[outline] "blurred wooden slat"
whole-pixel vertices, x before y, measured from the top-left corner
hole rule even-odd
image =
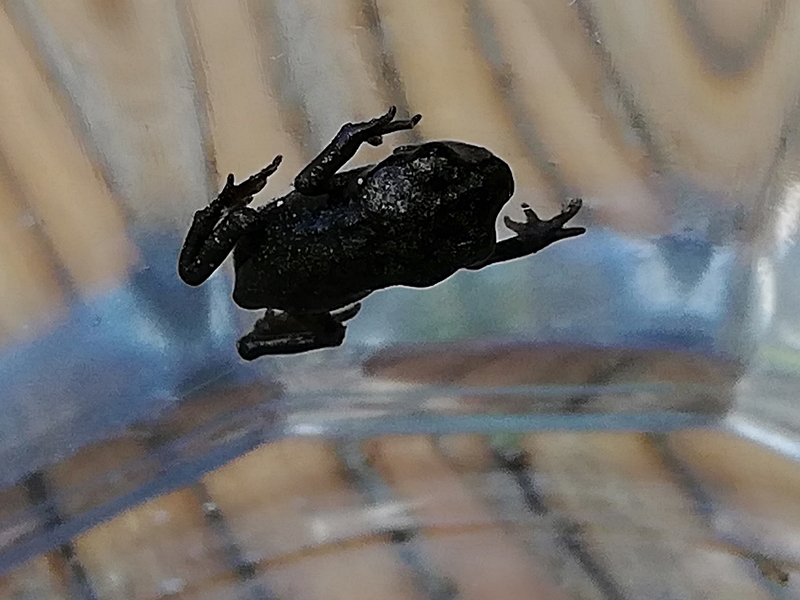
[[[487,524],[479,530],[456,533],[427,534],[423,526],[424,545],[438,570],[454,584],[460,598],[467,600],[491,598],[513,599],[517,598],[566,599],[565,593],[557,588],[537,567],[533,558],[526,553],[517,539],[506,533],[500,525],[492,525],[492,513],[472,496],[436,450],[430,439],[422,437],[387,437],[369,441],[366,453],[374,467],[396,492],[398,497],[410,503],[415,516],[423,523],[447,525],[464,524]]]
[[[591,90],[595,101],[591,106],[563,67],[545,32],[546,28],[555,29],[551,24],[540,22],[525,0],[484,0],[483,4],[494,24],[496,38],[513,74],[512,82],[547,154],[566,183],[580,195],[588,197],[589,205],[596,210],[603,221],[618,228],[641,232],[657,231],[665,226],[665,217],[657,199],[650,192],[644,182],[646,163],[631,156],[632,152],[621,149],[621,136],[608,136],[608,122],[616,120],[609,110],[602,108],[602,89]],[[602,68],[587,51],[582,64],[595,64],[598,71]]]
[[[52,264],[42,243],[41,232],[37,232],[33,217],[24,210],[13,193],[12,188],[4,173],[0,169],[0,332],[0,344],[5,336],[12,338],[27,337],[37,330],[35,326],[53,317],[62,306],[63,298]]]
[[[48,469],[47,474],[52,494],[58,499],[58,508],[64,519],[80,516],[90,510],[106,504],[136,490],[156,478],[159,473],[159,466],[153,457],[147,455],[146,449],[137,439],[130,437],[122,437],[81,448],[76,454]]]
[[[595,125],[602,133],[602,137],[641,175],[651,167],[647,151],[637,138],[621,99],[615,93],[607,77],[601,55],[597,51],[597,45],[581,20],[577,3],[555,3],[548,0],[525,0],[536,24],[536,31],[542,35],[560,70],[568,80],[573,90],[585,105],[588,112],[594,117]],[[538,81],[540,87],[550,87],[550,81]],[[516,65],[522,76],[526,75],[524,65]],[[524,40],[517,40],[512,44],[522,46]],[[583,158],[593,158],[583,151]],[[528,56],[529,61],[536,56]]]
[[[0,597],[15,600],[74,600],[63,577],[59,575],[55,566],[56,561],[51,560],[52,556],[45,554],[31,560],[12,571],[0,577]]]
[[[631,92],[668,167],[691,176],[704,187],[731,196],[734,200],[750,203],[763,188],[777,149],[787,113],[794,105],[800,91],[800,71],[793,66],[800,51],[800,6],[793,2],[787,2],[768,43],[755,49],[761,53],[752,59],[750,69],[734,76],[716,73],[704,60],[686,30],[686,23],[670,0],[640,3],[621,0],[601,1],[589,0],[588,5],[602,44],[623,84]],[[738,12],[743,23],[755,6],[763,6],[762,0],[738,3],[752,6]]]
[[[210,391],[199,391],[185,396],[177,406],[163,412],[156,423],[145,423],[135,429],[143,440],[147,440],[150,446],[159,446],[197,435],[198,431],[203,431],[203,440],[213,447],[230,427],[235,427],[245,422],[249,428],[254,418],[266,418],[263,413],[256,414],[252,411],[261,405],[265,412],[270,402],[278,397],[280,392],[277,385],[264,382],[250,383],[252,384],[214,388]]]
[[[625,358],[625,351],[603,350],[555,345],[494,347],[479,348],[458,352],[457,348],[443,344],[420,348],[399,348],[375,354],[366,361],[365,367],[368,373],[391,379],[421,383],[463,383],[469,385],[523,385],[538,384],[547,385],[558,383],[577,385],[588,383],[593,373],[611,368]]]
[[[589,550],[600,561],[631,598],[659,596],[729,600],[740,598],[750,600],[770,598],[764,588],[747,575],[746,563],[727,552],[711,548],[700,540],[710,534],[695,511],[692,501],[682,493],[675,478],[669,473],[643,435],[622,433],[548,433],[525,436],[523,447],[530,455],[534,472],[541,479],[545,503],[581,525],[582,536]]]
[[[109,522],[100,525],[76,538],[75,543],[76,550],[99,597],[108,599],[122,597],[138,600],[148,600],[165,597],[194,598],[202,594],[206,587],[229,583],[233,587],[237,579],[226,563],[220,541],[212,531],[206,528],[202,506],[190,490],[183,489],[150,501],[129,510]]]
[[[424,600],[415,590],[411,577],[399,567],[399,560],[387,551],[387,546],[356,545],[352,547],[333,548],[325,554],[307,556],[295,564],[277,564],[268,566],[263,573],[263,580],[274,589],[281,598],[300,598],[312,600],[348,600],[352,599],[371,600],[377,598],[389,600]]]
[[[797,166],[800,162],[800,130],[795,127],[787,127],[781,142],[784,146],[784,153],[775,164],[769,185],[763,194],[770,202],[769,209],[759,214],[752,224],[760,233],[754,250],[762,260],[759,264],[764,283],[760,284],[763,293],[772,286],[772,293],[778,293],[773,305],[782,316],[773,316],[772,323],[773,331],[779,332],[794,319],[794,309],[788,307],[794,305],[798,298],[794,286],[794,278],[781,278],[781,270],[792,272],[791,260],[785,260],[789,251],[795,244],[800,226],[800,185]],[[792,123],[800,119],[800,102],[786,121]]]
[[[347,111],[356,119],[367,119],[385,112],[390,102],[386,90],[382,88],[379,79],[380,74],[374,68],[374,56],[369,54],[379,51],[365,31],[366,26],[362,10],[363,0],[346,0],[334,3],[323,0],[303,0],[304,9],[314,15],[319,26],[324,28],[326,37],[330,40],[333,60],[340,65],[342,82],[349,90]],[[338,115],[337,121],[346,118],[345,115]]]
[[[272,29],[281,31],[281,53],[292,75],[288,82],[301,99],[312,134],[311,142],[316,150],[325,146],[343,123],[369,119],[384,113],[391,103],[385,83],[379,80],[379,72],[373,67],[378,61],[379,49],[367,31],[362,8],[363,0],[345,0],[337,2],[322,0],[299,0],[295,2],[271,2],[272,11],[278,22]],[[409,135],[402,132],[384,137],[384,143],[376,148],[364,143],[351,164],[362,164],[380,161],[396,145],[409,142]]]
[[[231,388],[219,393],[204,393],[188,399],[173,410],[169,411],[155,424],[144,424],[133,431],[131,436],[113,440],[82,449],[69,459],[50,469],[48,475],[52,494],[64,519],[78,516],[90,509],[102,506],[151,482],[174,464],[161,463],[153,452],[156,447],[195,433],[198,428],[216,421],[221,416],[236,410],[254,406],[266,400],[269,389],[263,385],[254,385],[246,388]],[[176,526],[188,540],[186,547],[170,553],[174,570],[189,568],[201,550],[209,553],[212,564],[207,576],[182,579],[182,575],[164,579],[160,587],[166,590],[181,589],[176,598],[238,598],[243,589],[241,579],[236,573],[224,528],[209,528],[205,503],[206,495],[201,486],[193,486],[154,501],[158,512],[180,510],[190,513],[194,518],[184,518]],[[82,560],[89,553],[86,559],[90,577],[105,581],[108,577],[108,563],[99,564],[92,553],[110,542],[102,537],[90,546],[78,545],[78,558]],[[131,509],[106,524],[116,534],[130,524]],[[110,555],[125,563],[125,551],[108,547]],[[148,538],[141,545],[157,545],[151,552],[158,554],[162,548],[157,538],[154,543]],[[144,536],[148,527],[161,536],[156,527],[145,522],[142,526]],[[131,589],[140,587],[140,583],[132,582]],[[93,539],[92,530],[85,535]],[[137,517],[141,525],[142,514]]]
[[[453,384],[476,387],[507,386],[595,386],[621,384],[672,384],[677,390],[671,394],[646,393],[618,394],[616,390],[578,392],[552,397],[519,395],[517,402],[523,411],[561,412],[578,408],[602,411],[635,411],[698,410],[710,412],[724,409],[729,401],[724,394],[713,395],[709,390],[728,385],[735,379],[737,368],[735,363],[687,352],[652,350],[613,350],[590,347],[551,345],[532,346],[500,344],[464,349],[456,345],[444,343],[414,348],[397,348],[377,353],[365,361],[365,372],[382,378],[426,384]],[[707,390],[694,391],[693,386],[709,386]],[[487,400],[488,408],[492,405],[491,394]]]
[[[287,553],[314,544],[308,523],[315,510],[344,508],[358,505],[357,499],[341,481],[341,469],[330,446],[324,442],[297,440],[289,440],[263,446],[204,477],[203,482],[214,501],[221,509],[241,545],[254,559]],[[294,505],[302,497],[306,510]]]
[[[726,536],[736,538],[751,549],[772,555],[777,559],[789,559],[800,563],[800,465],[754,443],[720,432],[688,432],[669,434],[670,450],[696,475],[722,509],[717,525]]]
[[[495,467],[488,438],[482,434],[453,434],[439,437],[436,445],[447,459],[454,470],[462,474],[474,472],[479,473],[487,472]]]
[[[275,196],[286,188],[304,164],[304,156],[285,126],[279,107],[277,94],[270,89],[268,70],[275,68],[274,56],[264,55],[263,46],[275,47],[275,39],[258,40],[251,3],[246,0],[222,3],[212,0],[193,0],[179,4],[188,25],[186,29],[192,37],[190,46],[195,53],[195,68],[201,71],[204,84],[202,91],[209,115],[210,134],[217,171],[218,184],[222,183],[229,172],[233,172],[238,180],[246,177],[264,167],[279,153],[285,157],[280,169],[270,179],[270,184],[261,197]]]
[[[316,600],[360,598],[366,600],[377,598],[412,600],[417,597],[410,577],[388,545],[378,536],[364,540],[364,544],[339,550],[333,547],[330,552],[312,553],[295,562],[275,562],[280,556],[320,544],[330,535],[328,526],[335,530],[337,513],[352,511],[358,515],[363,507],[363,500],[347,484],[333,447],[322,441],[288,440],[263,446],[204,477],[203,481],[213,501],[219,508],[235,538],[247,557],[254,561],[265,561],[267,566],[262,573],[265,586],[276,591],[280,597]]]
[[[770,43],[776,24],[784,17],[785,0],[739,0],[735,2],[728,2],[724,0],[681,0],[674,5],[685,21],[685,25],[696,49],[710,66],[721,73],[736,75],[750,68],[759,58],[765,46]]]
[[[765,587],[752,579],[748,556],[716,543],[644,435],[547,433],[523,437],[523,447],[533,459],[535,476],[549,508],[581,525],[579,534],[588,551],[605,566],[631,598],[660,592],[677,598],[768,599]],[[380,535],[337,544],[334,539],[322,552],[313,550],[326,540],[323,531],[336,532],[336,519],[364,509],[363,500],[351,490],[331,445],[319,441],[288,440],[263,447],[204,477],[207,492],[248,560],[257,563],[255,579],[282,598],[418,598],[413,581]],[[559,590],[546,580],[558,574],[543,555],[539,557],[520,531],[508,532],[496,519],[503,516],[489,498],[507,493],[498,486],[482,491],[470,482],[493,469],[490,449],[482,436],[459,436],[443,439],[456,467],[450,466],[428,437],[384,437],[367,441],[366,454],[371,464],[410,509],[421,526],[419,541],[433,565],[465,600],[489,597],[567,598],[567,590],[584,589],[581,597],[594,598],[596,592],[586,580],[576,589],[575,581],[584,575],[575,564],[561,574]],[[223,542],[207,528],[198,496],[186,489],[141,505],[77,538],[76,552],[100,598],[127,594],[130,598],[233,598],[245,588],[225,560]],[[800,468],[738,440],[707,433],[674,433],[670,440],[680,456],[719,493],[725,492],[724,505],[747,512],[793,506]],[[784,523],[800,522],[794,509],[780,513]],[[569,587],[561,577],[572,573]],[[788,529],[783,538],[798,537]]]
[[[5,11],[0,10],[0,107],[0,149],[37,221],[51,240],[58,255],[78,288],[87,291],[105,288],[124,276],[133,256],[132,248],[125,235],[123,219],[119,209],[81,145],[50,87],[20,39]]]
[[[480,55],[470,28],[464,3],[459,0],[443,0],[432,3],[421,0],[394,1],[378,0],[377,5],[381,22],[387,31],[392,53],[402,78],[411,111],[423,113],[423,119],[418,127],[425,137],[433,139],[454,139],[485,146],[509,163],[517,181],[517,200],[536,206],[549,203],[551,209],[561,205],[563,198],[558,197],[550,183],[534,165],[520,141],[488,65]]]
[[[207,176],[198,111],[195,100],[194,80],[175,5],[170,2],[67,0],[58,3],[41,2],[29,3],[29,20],[40,32],[39,39],[60,82],[67,90],[85,122],[93,145],[101,156],[115,191],[125,200],[127,207],[139,221],[165,220],[170,223],[187,210],[207,200]],[[71,75],[75,72],[83,73],[82,79]],[[48,38],[44,31],[53,31]]]
[[[771,10],[780,12],[782,1],[768,0],[740,0],[736,2],[730,2],[726,0],[697,0],[692,3],[697,16],[701,18],[703,24],[715,38],[732,46],[739,45],[753,37],[764,24],[766,13]],[[689,4],[683,1],[679,4]]]
[[[637,356],[638,353],[618,350],[610,350],[601,352],[584,349],[553,346],[536,349],[530,348],[514,348],[492,361],[488,355],[485,364],[472,370],[459,379],[459,384],[468,386],[539,385],[555,384],[572,385],[595,384],[597,375],[603,373],[617,373],[620,365],[634,361],[643,362],[647,360],[646,356]],[[604,383],[613,381],[610,375]],[[614,377],[613,382],[619,382],[620,378]]]
[[[0,490],[0,551],[11,547],[20,540],[32,535],[37,531],[42,529],[42,524],[37,511],[32,509],[28,495],[22,484]]]
[[[506,522],[513,533],[535,557],[548,577],[553,581],[571,598],[579,598],[583,600],[608,600],[609,596],[598,587],[585,563],[587,558],[582,557],[583,563],[571,552],[558,527],[558,517],[541,513],[529,506],[529,499],[524,496],[529,491],[521,488],[506,469],[499,470],[488,436],[479,434],[449,435],[440,437],[436,443],[470,492],[488,505],[497,518]]]

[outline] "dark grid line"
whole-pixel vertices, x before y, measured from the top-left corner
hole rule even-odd
[[[58,527],[63,523],[63,519],[51,496],[50,487],[43,472],[37,471],[28,476],[24,481],[23,486],[35,512],[43,524],[44,531],[50,531]],[[76,555],[73,541],[67,541],[58,545],[55,549],[56,554],[61,562],[60,567],[65,568],[68,580],[70,594],[76,599],[85,600],[98,600],[98,596],[93,587],[84,567]]]
[[[554,525],[558,541],[580,565],[603,596],[608,600],[628,600],[627,596],[611,574],[596,560],[585,544],[580,525],[558,515]],[[545,502],[543,494],[537,489],[533,468],[526,453],[520,450],[511,451],[494,448],[493,458],[496,464],[511,475],[523,495],[527,507],[537,517],[553,514]]]
[[[658,457],[667,469],[676,479],[678,485],[690,499],[696,512],[701,518],[708,529],[709,535],[727,547],[738,546],[725,539],[718,531],[714,523],[716,512],[714,498],[690,467],[673,452],[670,443],[665,434],[655,434],[651,433],[646,435],[648,441],[654,449]],[[787,600],[786,591],[767,578],[763,570],[755,563],[757,559],[767,558],[755,553],[751,555],[742,554],[742,558],[749,557],[747,572],[750,577],[757,581],[768,594],[776,600]]]
[[[433,570],[431,561],[419,542],[419,526],[395,528],[386,532],[402,561],[410,570],[419,589],[430,600],[458,600],[459,594],[453,582]],[[364,498],[367,504],[382,504],[397,501],[391,489],[383,480],[368,464],[361,450],[361,440],[354,439],[339,442],[336,449],[346,468],[348,476],[352,484]]]

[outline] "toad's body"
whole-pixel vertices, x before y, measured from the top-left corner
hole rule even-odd
[[[509,166],[484,149],[455,142],[435,142],[401,149],[378,164],[334,175],[324,196],[308,196],[296,191],[258,211],[260,224],[241,237],[234,250],[236,275],[235,302],[245,308],[274,308],[292,312],[312,312],[335,310],[363,298],[372,291],[395,285],[426,287],[442,281],[457,270],[488,258],[495,246],[495,219],[514,189]]]
[[[519,236],[497,243],[494,222],[514,191],[513,177],[509,165],[484,148],[454,141],[440,141],[400,147],[380,163],[337,173],[363,142],[378,144],[385,133],[413,127],[420,118],[394,121],[394,110],[366,123],[345,125],[331,144],[297,176],[293,192],[256,210],[247,206],[280,162],[280,158],[242,184],[234,185],[232,175],[217,199],[196,214],[181,254],[178,273],[190,285],[202,283],[233,250],[236,278],[233,299],[245,309],[268,309],[265,317],[257,322],[255,330],[239,341],[239,353],[248,360],[264,354],[291,353],[340,344],[344,336],[344,320],[353,317],[359,306],[349,307],[375,290],[397,285],[428,288],[463,268],[477,269],[493,263],[530,254],[558,240],[581,234],[584,229],[562,227],[580,208],[580,201],[573,201],[558,217],[543,222],[526,206],[527,223],[506,222]]]

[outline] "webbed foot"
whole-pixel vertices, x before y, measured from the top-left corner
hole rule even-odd
[[[557,241],[583,234],[586,230],[582,227],[571,227],[567,228],[563,226],[578,213],[582,206],[582,199],[576,198],[570,200],[562,209],[561,213],[548,220],[541,220],[531,208],[525,203],[521,204],[526,221],[522,222],[515,221],[506,215],[504,221],[505,225],[523,239],[537,238],[543,242],[543,247]]]
[[[373,146],[381,145],[383,141],[382,136],[393,132],[412,129],[419,123],[422,117],[419,113],[408,119],[393,120],[396,115],[396,107],[392,105],[385,114],[365,122],[353,124],[348,124],[344,126],[340,135],[351,136],[355,138],[360,138]]]
[[[582,206],[582,201],[578,199],[572,199],[566,204],[560,214],[548,220],[541,220],[527,204],[522,204],[525,217],[525,222],[518,222],[506,216],[504,222],[507,227],[516,233],[516,237],[503,240],[497,243],[492,254],[480,261],[465,267],[472,270],[480,269],[490,265],[515,259],[535,253],[560,240],[581,235],[586,231],[584,227],[564,227],[564,225],[576,215]]]
[[[238,353],[245,360],[250,361],[265,355],[278,355],[299,353],[322,348],[340,346],[344,339],[346,328],[343,323],[352,318],[359,312],[361,305],[357,304],[333,312],[293,315],[289,313],[272,309],[267,310],[264,316],[256,322],[253,331],[241,338],[237,344]]]
[[[218,206],[226,210],[234,210],[246,206],[252,202],[254,195],[261,191],[266,185],[269,176],[276,172],[282,160],[282,155],[277,155],[270,164],[263,169],[242,182],[238,184],[234,184],[234,176],[232,173],[227,176],[226,182],[222,190],[216,199],[211,204],[218,203]]]

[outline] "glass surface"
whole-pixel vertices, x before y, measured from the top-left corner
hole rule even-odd
[[[347,444],[397,434],[423,436],[481,435],[493,463],[476,468],[478,479],[518,476],[506,458],[529,453],[511,433],[573,430],[643,432],[655,439],[689,428],[713,428],[750,439],[792,460],[800,459],[800,288],[798,284],[800,7],[794,0],[435,0],[191,0],[175,2],[7,0],[0,10],[0,499],[0,572],[25,564],[97,524],[220,472],[235,457],[277,444],[330,443],[361,484],[359,500],[331,500],[333,514],[298,518],[296,546],[277,547],[271,559],[340,538],[328,533],[302,541],[307,522],[347,538],[398,529],[409,507],[366,486],[369,476],[347,461],[370,456],[368,449],[348,454]],[[351,165],[377,162],[397,145],[452,138],[485,146],[511,164],[517,191],[496,222],[500,240],[512,236],[502,218],[521,219],[523,202],[548,219],[572,196],[585,203],[576,220],[588,233],[513,262],[458,273],[430,289],[392,288],[367,296],[341,347],[244,363],[234,345],[260,315],[233,305],[230,260],[200,288],[187,287],[176,275],[177,256],[193,214],[215,197],[229,172],[241,181],[282,153],[284,161],[256,202],[266,203],[288,191],[296,174],[330,141],[343,123],[372,119],[394,104],[401,115],[423,114],[416,130],[388,135],[381,146],[361,148]],[[519,504],[489,518],[494,523],[536,522],[570,547],[564,524]],[[651,516],[659,511],[658,495],[637,472],[624,474]],[[730,542],[686,528],[671,532],[691,548]],[[419,567],[427,597],[453,597],[449,587]],[[662,594],[602,589],[603,597],[691,597],[666,586]],[[739,550],[741,523],[755,517],[743,508],[732,521],[733,555],[767,550]],[[580,518],[637,537],[601,509]],[[100,597],[154,597],[92,583]],[[423,526],[472,527],[474,515],[445,526],[439,513]],[[504,501],[482,483],[477,494],[495,508]],[[573,547],[573,568],[598,583]],[[405,563],[425,564],[406,547]],[[167,580],[159,594],[182,593]],[[773,564],[754,559],[760,577]]]

